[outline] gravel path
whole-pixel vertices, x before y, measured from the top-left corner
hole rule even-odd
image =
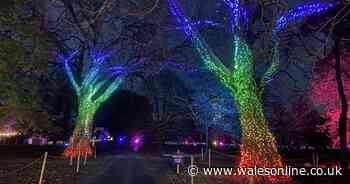
[[[162,184],[169,183],[165,180],[167,180],[166,175],[169,170],[170,169],[168,165],[167,160],[155,157],[140,156],[134,155],[130,155],[128,156],[115,156],[108,164],[104,170],[104,172],[95,177],[94,181],[88,183],[91,184],[151,184]]]

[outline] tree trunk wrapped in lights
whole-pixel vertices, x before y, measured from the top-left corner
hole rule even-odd
[[[283,162],[282,158],[278,152],[276,141],[268,127],[261,98],[263,92],[266,84],[271,80],[279,65],[279,53],[278,49],[279,45],[278,32],[284,29],[288,23],[296,22],[306,16],[317,14],[335,7],[335,4],[329,3],[311,3],[303,4],[283,14],[277,19],[275,27],[272,30],[272,40],[274,44],[272,59],[271,63],[260,80],[260,82],[256,82],[253,57],[250,49],[244,38],[242,29],[246,29],[249,18],[246,11],[241,4],[240,0],[222,0],[228,6],[231,11],[231,29],[233,36],[234,54],[233,63],[233,67],[227,67],[214,53],[193,25],[191,21],[184,15],[176,0],[168,0],[169,5],[171,12],[176,18],[178,23],[182,26],[185,33],[191,40],[202,60],[208,69],[217,75],[220,80],[236,100],[236,105],[239,111],[239,116],[242,133],[241,139],[239,167],[246,167],[252,168],[256,167],[279,168],[283,168]],[[266,177],[251,177],[250,180],[254,182],[263,181],[272,183],[283,182],[290,182],[289,176],[268,176]]]
[[[128,66],[116,66],[108,67],[105,63],[109,56],[110,55],[99,51],[92,50],[89,55],[89,64],[85,65],[87,69],[81,77],[82,81],[79,85],[75,78],[69,62],[76,56],[78,52],[75,52],[67,56],[59,55],[59,59],[63,61],[65,70],[78,98],[78,117],[72,137],[70,139],[70,146],[64,151],[65,156],[74,157],[80,154],[83,155],[92,155],[91,141],[92,131],[92,124],[94,116],[99,107],[116,91],[118,90],[127,74],[136,69],[140,62],[135,63]]]

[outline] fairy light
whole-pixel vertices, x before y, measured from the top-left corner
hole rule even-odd
[[[299,21],[303,18],[309,16],[322,13],[333,8],[338,4],[336,3],[316,2],[312,2],[314,3],[305,3],[295,7],[285,13],[277,20],[275,28],[273,30],[274,34],[280,31],[286,27],[288,23],[294,23]]]
[[[193,22],[190,24],[194,27],[200,28],[205,27],[216,27],[223,28],[224,26],[223,24],[209,20],[205,20],[203,21],[199,21]],[[181,26],[177,26],[179,27],[175,27],[175,30],[180,30],[185,29]]]
[[[261,89],[261,85],[263,86],[270,81],[273,75],[278,68],[279,64],[279,54],[278,52],[279,40],[277,36],[277,32],[283,29],[290,22],[294,22],[303,17],[323,12],[333,7],[335,4],[325,3],[311,3],[299,6],[282,15],[277,21],[272,41],[274,42],[273,55],[271,65],[264,74],[259,85],[255,79],[254,63],[251,50],[247,44],[242,38],[240,32],[240,28],[242,19],[245,24],[248,20],[247,13],[242,11],[240,0],[223,0],[229,7],[231,11],[231,27],[234,38],[234,56],[233,60],[234,64],[234,72],[227,69],[211,50],[204,40],[200,36],[197,30],[193,27],[188,19],[179,7],[176,0],[168,0],[171,13],[175,16],[178,23],[182,26],[187,37],[190,37],[192,42],[200,56],[203,62],[209,70],[216,74],[222,83],[227,87],[231,94],[235,99],[237,107],[239,111],[239,118],[242,131],[240,151],[240,160],[239,167],[274,167],[276,168],[283,167],[283,160],[278,152],[275,139],[268,127],[260,94]],[[268,176],[267,179],[272,183],[291,180],[288,176]],[[220,144],[217,142],[213,142],[214,146]]]

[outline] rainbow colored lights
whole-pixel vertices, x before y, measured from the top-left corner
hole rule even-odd
[[[278,153],[275,139],[268,127],[261,98],[264,87],[271,80],[279,65],[278,40],[277,34],[280,30],[284,29],[289,22],[295,22],[303,17],[323,12],[335,6],[330,3],[310,3],[296,7],[280,17],[277,21],[276,26],[273,30],[274,34],[272,40],[274,44],[272,59],[270,66],[265,72],[258,84],[255,77],[254,63],[251,50],[242,37],[241,28],[248,19],[247,15],[243,12],[240,0],[223,0],[231,11],[231,27],[234,38],[233,42],[234,46],[233,57],[233,69],[227,68],[217,57],[196,29],[191,25],[190,21],[183,13],[176,0],[168,0],[170,11],[175,16],[177,21],[183,28],[187,37],[190,37],[193,44],[202,60],[209,70],[216,74],[220,80],[227,88],[236,101],[236,105],[239,111],[239,118],[242,131],[240,151],[240,167],[283,167],[282,157]],[[277,176],[265,178],[272,183],[284,181],[288,182],[290,178],[286,177]],[[221,145],[218,141],[214,141],[213,146]]]
[[[81,83],[77,82],[74,76],[73,71],[70,66],[70,62],[74,60],[75,56],[80,52],[73,52],[67,56],[61,55],[57,57],[64,62],[65,70],[74,89],[78,98],[79,109],[78,110],[78,118],[72,138],[70,142],[71,146],[66,149],[65,154],[68,156],[75,156],[80,152],[91,154],[92,152],[90,146],[90,140],[92,129],[92,122],[96,112],[103,102],[105,102],[115,91],[119,89],[126,75],[131,72],[135,71],[137,67],[142,61],[126,66],[118,66],[106,67],[105,63],[110,56],[110,54],[94,49],[88,54],[89,61],[83,63],[86,69],[81,76]]]

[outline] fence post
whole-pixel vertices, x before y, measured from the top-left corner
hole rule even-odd
[[[85,166],[87,162],[87,153],[85,153],[84,157],[84,161],[83,165]]]
[[[81,154],[80,147],[79,145],[78,152],[77,165],[76,169],[76,173],[79,173],[80,165],[80,160]]]
[[[40,176],[38,184],[42,184],[43,180],[44,173],[46,166],[47,159],[48,153],[49,152],[45,152],[43,160],[41,169]]]
[[[93,155],[94,153],[94,158],[96,159],[97,158],[97,154],[96,141],[95,137],[94,135],[92,142],[92,146],[94,151]]]
[[[70,158],[70,162],[69,165],[72,166],[73,164],[73,156],[71,154]]]
[[[94,157],[96,160],[97,156],[97,149],[95,145],[94,150]]]
[[[202,145],[201,147],[201,159],[203,162],[204,158],[204,150]]]
[[[211,165],[211,149],[208,149],[208,166],[210,169]]]
[[[177,164],[177,174],[180,174],[180,166],[181,165]]]
[[[193,168],[194,162],[194,158],[192,154],[190,158],[191,160],[191,165]],[[191,184],[194,184],[194,177],[195,176],[191,175]]]

